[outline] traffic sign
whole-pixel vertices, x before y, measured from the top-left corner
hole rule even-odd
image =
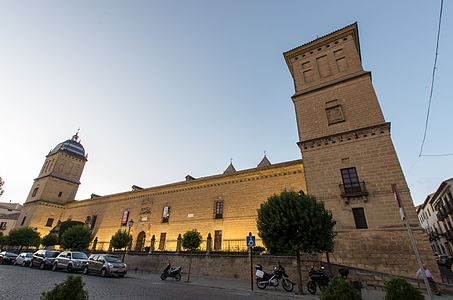
[[[247,236],[246,238],[246,242],[248,247],[254,247],[256,246],[255,241],[255,236]]]

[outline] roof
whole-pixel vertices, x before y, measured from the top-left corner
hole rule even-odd
[[[56,153],[60,151],[63,151],[69,154],[85,160],[86,160],[85,150],[83,146],[80,144],[80,140],[77,132],[72,138],[65,141],[56,145],[54,149],[49,152],[48,156]]]
[[[434,195],[430,198],[433,199],[428,202],[432,203],[435,199],[437,199],[440,194],[444,191],[445,187],[449,185],[453,185],[453,177],[448,179],[447,179],[442,182],[439,186],[435,193],[434,193],[430,195]]]

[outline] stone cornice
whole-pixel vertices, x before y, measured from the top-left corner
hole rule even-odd
[[[323,147],[335,144],[350,142],[354,141],[358,139],[371,138],[381,135],[386,135],[390,134],[390,122],[385,122],[387,123],[383,123],[370,126],[353,130],[330,135],[307,140],[301,141],[297,143],[302,151],[317,148]]]
[[[73,183],[79,185],[80,185],[80,181],[75,181],[62,176],[57,175],[53,173],[52,173],[39,177],[38,176],[34,181],[48,177],[56,178],[57,179],[68,182]]]
[[[53,207],[57,208],[64,209],[64,205],[59,204],[44,200],[36,200],[32,201],[24,203],[24,207],[30,205],[40,205]]]

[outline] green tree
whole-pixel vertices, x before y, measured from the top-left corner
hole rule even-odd
[[[290,191],[284,191],[279,195],[274,195],[268,198],[266,202],[262,203],[258,210],[257,225],[259,235],[269,252],[273,254],[296,254],[298,271],[298,285],[299,289],[298,293],[302,294],[302,279],[300,257],[300,252],[311,253],[316,253],[329,252],[333,251],[334,245],[334,234],[333,229],[335,224],[331,212],[326,210],[323,203],[316,200],[314,197],[306,195],[302,192],[298,193]]]
[[[63,299],[68,300],[84,300],[88,299],[88,292],[84,289],[85,283],[83,283],[81,276],[69,275],[65,281],[59,284],[56,284],[54,288],[47,292],[42,293],[40,299],[43,300],[59,300]]]
[[[63,233],[61,237],[60,244],[64,249],[67,249],[81,251],[88,249],[90,243],[92,239],[92,231],[83,225],[76,225],[69,228]]]
[[[384,288],[386,293],[385,300],[403,300],[407,299],[416,300],[423,300],[425,299],[421,292],[414,287],[405,280],[401,278],[394,278],[387,282],[386,281]]]
[[[2,231],[1,233],[0,231],[0,249],[2,249],[4,245],[8,244],[7,243],[7,236],[4,236]]]
[[[358,290],[353,287],[349,282],[340,277],[335,277],[330,284],[325,290],[321,292],[320,300],[360,300],[362,299],[361,295]],[[414,299],[412,298],[403,298],[406,299]]]
[[[132,236],[124,230],[119,229],[111,238],[110,242],[113,249],[120,249],[124,248],[131,243],[132,239]]]
[[[58,235],[58,239],[60,242],[63,233],[68,229],[74,226],[79,225],[84,225],[84,223],[79,221],[67,220],[68,221],[61,222],[56,225],[50,232]]]
[[[46,248],[50,246],[57,245],[58,243],[58,235],[51,233],[49,233],[49,234],[43,237],[41,241],[41,244]]]
[[[39,233],[33,230],[32,228],[28,227],[22,227],[24,228],[20,228],[12,229],[9,233],[7,240],[8,245],[16,246],[20,246],[19,251],[21,251],[23,247],[27,247],[32,246],[38,247],[40,244],[40,237]]]
[[[200,247],[202,241],[202,237],[200,233],[195,229],[188,231],[183,235],[182,240],[182,247],[187,250],[188,250],[193,253]],[[192,256],[191,255],[189,262],[189,267],[187,283],[188,282],[190,281],[190,276],[192,260]]]

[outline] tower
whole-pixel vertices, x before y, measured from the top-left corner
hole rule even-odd
[[[42,236],[55,226],[60,217],[64,205],[74,201],[78,188],[80,184],[80,180],[84,166],[87,160],[87,156],[81,143],[77,132],[72,138],[60,143],[52,150],[48,153],[38,176],[33,183],[16,226],[29,226],[35,228],[40,232]]]
[[[326,207],[331,210],[337,223],[335,229],[337,233],[334,260],[357,267],[376,268],[393,273],[413,276],[416,267],[415,256],[412,255],[410,264],[406,258],[403,266],[399,261],[403,258],[398,256],[411,254],[407,233],[403,226],[392,190],[391,185],[396,183],[411,224],[418,228],[416,214],[407,184],[396,154],[390,135],[390,123],[385,121],[372,84],[371,72],[364,71],[362,66],[357,24],[355,23],[284,53],[285,59],[294,81],[295,93],[292,98],[295,107],[299,137],[298,145],[302,153],[308,193],[325,203]],[[432,261],[429,246],[419,227],[416,233],[419,247],[426,256],[427,261]],[[393,253],[393,257],[389,259],[387,253]]]

